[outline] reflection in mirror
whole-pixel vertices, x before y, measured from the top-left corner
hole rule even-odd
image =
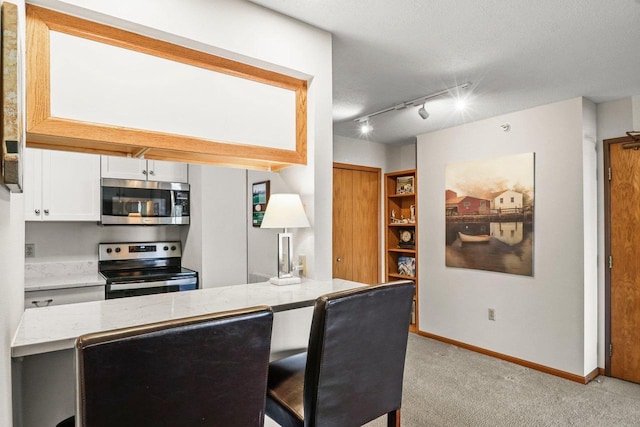
[[[292,233],[278,233],[278,264],[279,272],[278,277],[283,278],[292,277],[291,247]]]

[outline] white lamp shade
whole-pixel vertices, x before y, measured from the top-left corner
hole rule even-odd
[[[297,194],[272,194],[269,199],[264,216],[262,220],[261,228],[302,228],[310,226],[299,195]]]

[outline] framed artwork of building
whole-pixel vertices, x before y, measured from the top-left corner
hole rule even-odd
[[[509,156],[447,164],[445,170],[445,211],[446,239],[445,262],[447,267],[467,268],[530,276],[533,276],[534,208],[534,152]]]

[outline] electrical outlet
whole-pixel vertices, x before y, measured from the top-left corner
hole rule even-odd
[[[489,308],[488,311],[488,319],[492,321],[495,321],[495,309],[491,308]]]
[[[25,258],[30,258],[35,257],[35,244],[31,243],[27,243],[26,245],[25,243]]]
[[[306,277],[307,273],[306,255],[299,255],[298,260],[298,264],[300,268],[300,275]]]

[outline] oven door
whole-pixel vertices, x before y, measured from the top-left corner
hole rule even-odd
[[[185,291],[197,289],[198,277],[188,277],[190,278],[175,279],[156,281],[144,282],[134,282],[130,281],[124,282],[116,282],[108,283],[105,287],[105,299],[112,299],[163,293]]]

